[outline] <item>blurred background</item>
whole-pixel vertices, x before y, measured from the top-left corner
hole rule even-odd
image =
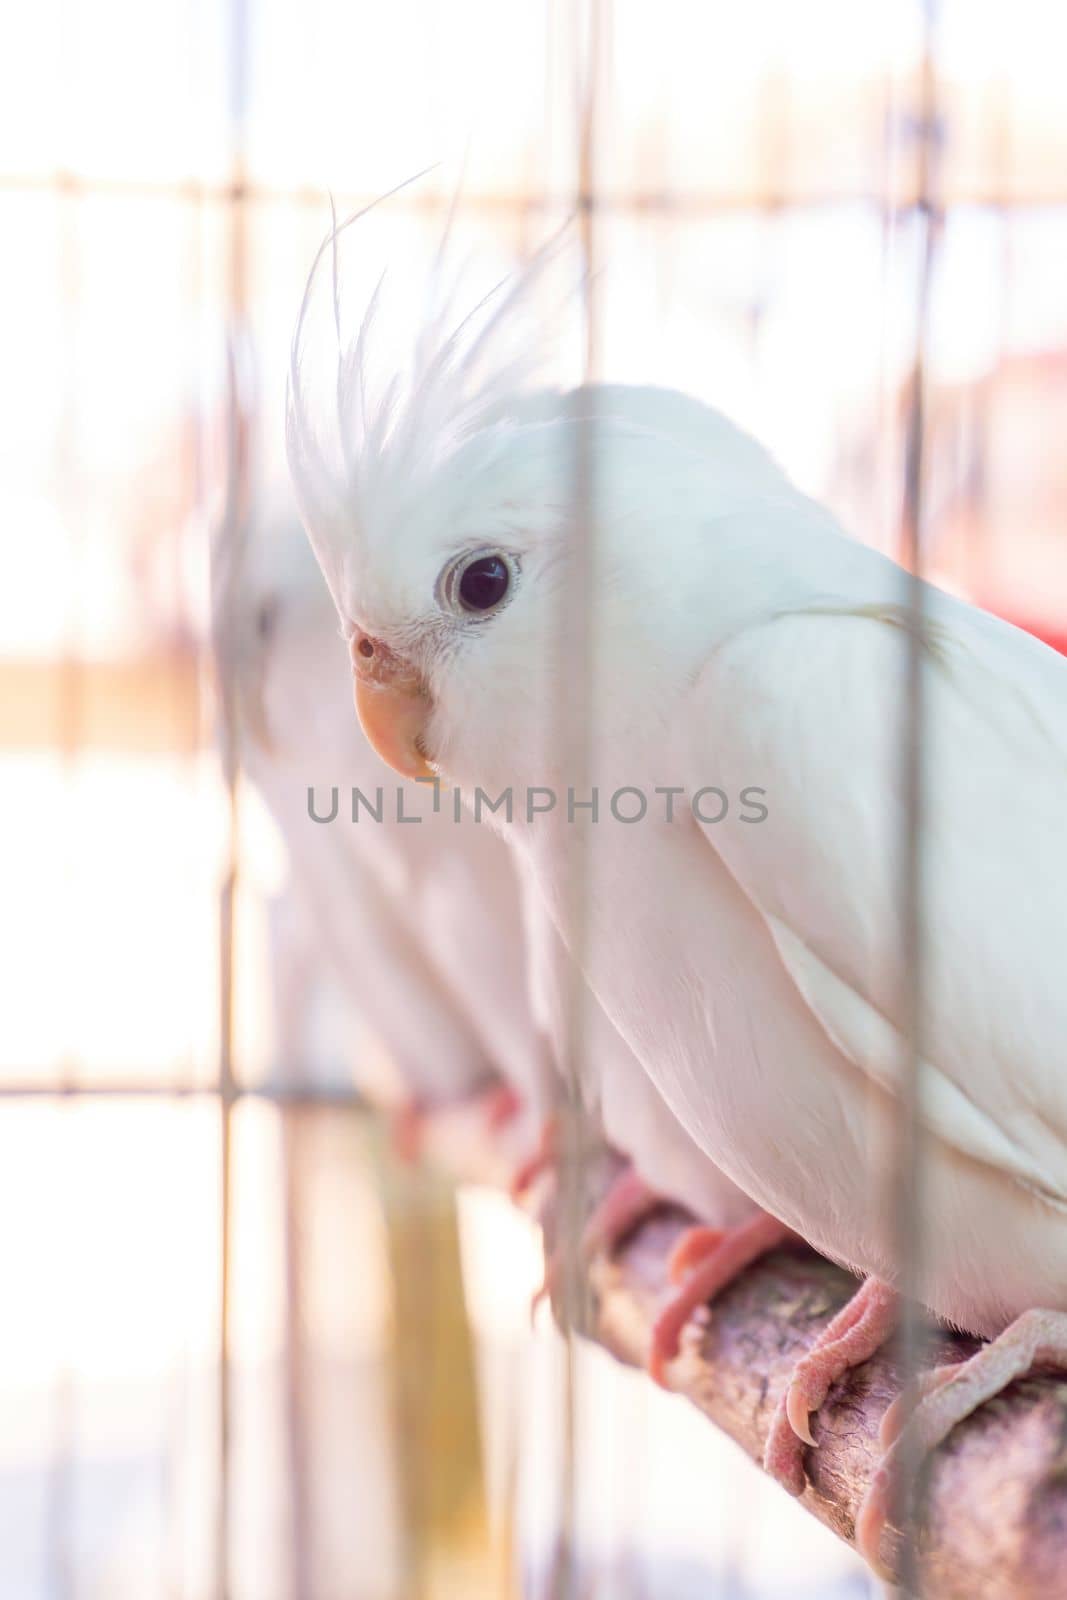
[[[283,838],[226,743],[210,669],[210,544],[236,495],[250,517],[295,518],[285,486],[282,426],[288,344],[306,272],[336,204],[342,215],[436,163],[376,216],[376,252],[399,263],[433,250],[458,184],[455,242],[500,275],[576,211],[595,270],[587,354],[597,377],[666,382],[705,398],[757,432],[807,490],[831,502],[855,536],[899,553],[909,422],[922,442],[924,564],[942,580],[1058,642],[1067,630],[1067,113],[1062,84],[1067,14],[1046,0],[776,0],[390,0],[303,0],[43,0],[21,10],[0,64],[0,345],[8,378],[0,387],[0,784],[0,990],[0,1593],[15,1600],[395,1600],[542,1595],[560,1520],[561,1350],[547,1318],[527,1316],[541,1268],[537,1232],[497,1194],[449,1187],[399,1162],[354,1088],[367,1035],[328,981],[292,893]],[[821,1600],[869,1593],[852,1558],[688,1409],[589,1349],[579,1365],[577,1543],[587,1596]]]

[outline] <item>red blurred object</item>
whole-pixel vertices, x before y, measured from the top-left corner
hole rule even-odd
[[[1040,620],[1011,613],[995,605],[988,605],[987,609],[1037,638],[1061,653],[1067,655],[1067,623],[1049,620]]]

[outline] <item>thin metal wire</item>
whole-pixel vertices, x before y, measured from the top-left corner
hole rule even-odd
[[[589,1141],[581,1090],[587,996],[583,974],[588,938],[589,859],[583,828],[560,824],[559,847],[563,858],[564,918],[570,933],[570,959],[563,968],[563,1080],[559,1118],[560,1144],[558,1243],[562,1265],[561,1327],[565,1344],[561,1404],[563,1423],[559,1537],[551,1582],[552,1600],[577,1600],[579,1579],[577,1552],[579,1419],[579,1332],[586,1320],[587,1287],[581,1270],[580,1241]],[[590,621],[593,550],[593,484],[586,432],[575,428],[567,500],[572,511],[567,580],[562,586],[553,659],[567,662],[568,672],[559,676],[559,696],[553,709],[559,769],[580,797],[588,792],[591,767],[591,721],[595,711]],[[583,381],[591,381],[597,369],[597,309],[595,299],[597,140],[601,59],[609,0],[588,0],[571,11],[569,29],[577,124],[577,207],[584,319]]]
[[[37,173],[0,172],[0,192],[64,194],[139,199],[171,197],[181,204],[229,206],[235,204],[280,205],[310,210],[320,217],[332,194],[340,214],[365,207],[381,197],[381,191],[321,188],[314,185],[273,185],[257,180],[231,178],[215,182],[197,179],[157,180],[55,170]],[[718,191],[678,193],[656,188],[636,188],[623,193],[599,193],[596,211],[602,216],[661,215],[685,220],[765,211],[823,211],[866,205],[879,209],[886,203],[885,191],[860,183],[806,189],[785,185]],[[1010,190],[979,182],[960,182],[943,197],[946,204],[992,210],[1027,211],[1067,204],[1067,183],[1026,187],[1014,180]],[[463,211],[479,215],[502,216],[556,214],[562,197],[534,190],[464,193]],[[442,196],[430,189],[395,203],[397,210],[438,215]],[[904,213],[922,204],[913,189],[889,199]]]
[[[216,1534],[216,1569],[219,1600],[228,1600],[231,1509],[231,1426],[230,1331],[232,1316],[232,1238],[231,1215],[232,1183],[232,1116],[235,1097],[234,1066],[234,1012],[233,1007],[235,939],[234,907],[238,878],[238,824],[235,775],[231,774],[228,783],[229,864],[220,892],[219,919],[220,973],[220,1044],[217,1094],[220,1116],[220,1214],[218,1382],[218,1451],[219,1495]]]
[[[929,729],[925,716],[924,679],[926,655],[923,568],[923,475],[926,415],[926,353],[928,345],[931,283],[939,223],[934,184],[940,132],[935,56],[935,7],[929,0],[925,7],[918,112],[914,126],[916,177],[921,230],[916,290],[915,352],[907,409],[901,553],[908,576],[907,670],[903,708],[902,773],[904,795],[900,916],[903,962],[901,1028],[904,1050],[898,1106],[895,1192],[893,1198],[896,1255],[901,1303],[897,1340],[904,1384],[912,1384],[918,1371],[925,1323],[922,1311],[925,1140],[922,1120],[924,957],[922,834],[929,768]],[[921,1580],[916,1534],[922,1520],[911,1496],[919,1461],[903,1458],[899,1465],[900,1488],[907,1497],[903,1518],[905,1536],[897,1580],[904,1595],[919,1597]]]
[[[219,676],[219,703],[227,802],[227,867],[219,895],[220,991],[218,1096],[220,1119],[220,1253],[218,1371],[218,1500],[216,1534],[216,1583],[219,1600],[228,1600],[231,1592],[232,1463],[232,1392],[230,1345],[233,1304],[232,1226],[233,1118],[236,1091],[234,995],[235,973],[235,905],[239,879],[240,849],[238,799],[239,750],[235,676],[224,667]],[[231,0],[229,11],[230,118],[233,169],[236,183],[244,176],[243,144],[248,40],[245,0]],[[239,356],[246,338],[248,260],[246,208],[235,204],[228,211],[229,258],[227,333],[230,350]],[[231,453],[227,489],[227,515],[240,525],[246,507],[249,472],[248,435],[238,404],[235,386],[231,394]]]
[[[55,436],[55,480],[57,499],[70,520],[72,547],[57,709],[56,742],[69,794],[78,767],[85,718],[82,667],[77,640],[80,596],[79,564],[84,555],[84,521],[78,513],[78,396],[72,367],[64,371]],[[75,1592],[75,1564],[72,1542],[75,1501],[74,1459],[79,1385],[66,1360],[56,1373],[52,1402],[51,1447],[45,1499],[46,1536],[51,1592],[60,1600]],[[77,208],[68,203],[60,203],[60,222],[63,293],[61,312],[68,349],[76,347],[73,313],[80,255]],[[59,1084],[52,1087],[64,1111],[71,1107],[74,1058],[68,1044],[59,1067]],[[73,878],[74,858],[69,847],[64,854],[64,872],[68,882]]]
[[[53,1082],[9,1082],[0,1086],[0,1100],[98,1101],[102,1100],[161,1101],[219,1100],[220,1094],[217,1080],[200,1084],[137,1083],[126,1080],[105,1080],[73,1084],[61,1090]],[[331,1109],[355,1109],[372,1113],[360,1092],[343,1084],[304,1085],[241,1083],[230,1074],[226,1097],[233,1106],[245,1100],[261,1101],[283,1108],[304,1106]]]
[[[313,1131],[302,1107],[289,1104],[281,1114],[281,1139],[285,1332],[284,1349],[284,1393],[288,1498],[290,1509],[290,1592],[293,1600],[312,1600],[314,1581],[312,1510],[312,1451],[307,1400],[307,1356],[303,1334],[307,1275],[301,1217],[308,1200],[309,1147],[313,1147]],[[298,1057],[295,1062],[298,1072],[304,1068]]]

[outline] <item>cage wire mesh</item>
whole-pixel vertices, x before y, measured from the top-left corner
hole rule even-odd
[[[0,606],[8,906],[0,1125],[4,1273],[14,1307],[0,1334],[3,1488],[0,1588],[13,1595],[409,1600],[446,1595],[862,1595],[867,1581],[838,1546],[754,1480],[696,1418],[668,1414],[584,1346],[578,1217],[594,1138],[580,1111],[584,992],[570,987],[562,1106],[563,1344],[525,1335],[523,1305],[537,1277],[537,1243],[501,1202],[465,1194],[457,1213],[444,1185],[395,1161],[356,1088],[375,1048],[332,985],[268,809],[244,770],[246,728],[229,671],[210,689],[211,548],[295,516],[280,463],[285,362],[302,280],[328,220],[327,187],[343,215],[446,152],[462,158],[388,203],[378,244],[397,263],[431,255],[455,198],[455,246],[503,275],[574,213],[583,259],[584,377],[665,381],[711,401],[764,438],[803,487],[829,501],[857,536],[1054,640],[1063,639],[1063,470],[1056,425],[1067,381],[1065,145],[1056,18],[1038,4],[844,5],[588,2],[289,9],[263,0],[216,7],[65,4],[27,13],[0,113],[0,190],[11,282],[0,311],[10,372],[5,419],[6,599]],[[917,1282],[925,1218],[919,1118],[923,961],[917,821],[936,761],[922,709],[920,589],[900,756],[909,802],[900,923],[911,1026],[893,1205],[904,1285]],[[588,772],[597,692],[588,647],[591,470],[578,449],[567,490],[582,534],[558,630],[578,667],[551,729],[572,773]],[[578,927],[587,886],[579,833],[562,831]],[[920,1334],[906,1317],[902,1348],[914,1366]]]

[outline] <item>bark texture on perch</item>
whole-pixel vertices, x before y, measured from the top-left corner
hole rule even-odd
[[[930,1462],[921,1501],[920,1570],[922,1600],[1067,1600],[1067,1382],[1051,1375],[1022,1380],[955,1429]],[[687,1331],[679,1357],[670,1369],[671,1388],[691,1401],[760,1463],[766,1436],[791,1367],[855,1290],[855,1279],[798,1244],[777,1250],[749,1269],[717,1299],[705,1325]],[[855,1512],[879,1459],[878,1428],[885,1409],[901,1390],[900,1375],[889,1354],[880,1354],[836,1385],[812,1424],[818,1447],[805,1452],[810,1483],[801,1503],[847,1542],[851,1542]],[[688,1219],[664,1212],[638,1230],[614,1259],[594,1262],[595,1336],[616,1358],[643,1366],[672,1246]],[[978,1347],[973,1340],[941,1330],[931,1333],[930,1365],[961,1359]],[[888,1533],[882,1555],[893,1559]]]
[[[920,1570],[922,1600],[1067,1600],[1067,1379],[1050,1374],[1019,1381],[957,1428],[935,1453],[925,1474],[921,1499]],[[703,1326],[686,1329],[680,1354],[669,1370],[670,1387],[693,1403],[759,1463],[780,1393],[794,1364],[857,1288],[851,1275],[799,1244],[780,1248],[757,1262],[718,1297]],[[818,1447],[805,1451],[809,1482],[801,1504],[850,1544],[856,1511],[880,1457],[877,1433],[883,1414],[902,1389],[899,1369],[889,1353],[881,1353],[835,1386],[811,1425]],[[593,1306],[592,1336],[622,1362],[644,1368],[653,1324],[667,1281],[666,1266],[673,1244],[692,1219],[665,1208],[638,1228],[611,1259],[594,1260],[589,1272]],[[432,1116],[424,1151],[431,1161],[458,1179],[503,1187],[520,1149],[507,1134],[489,1138],[481,1112],[458,1106]],[[930,1366],[962,1359],[977,1348],[976,1340],[932,1329],[926,1360]],[[890,1529],[883,1545],[883,1558],[894,1560]]]

